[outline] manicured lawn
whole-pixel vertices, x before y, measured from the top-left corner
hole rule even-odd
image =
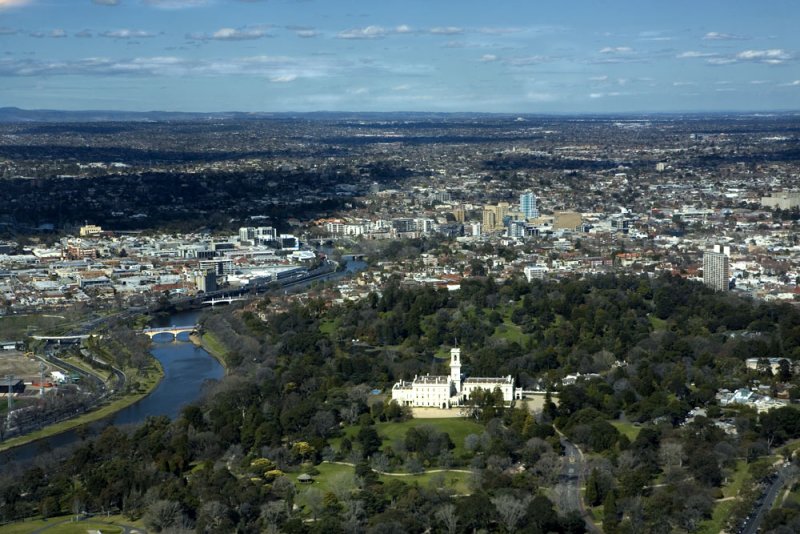
[[[701,523],[701,526],[698,532],[702,534],[715,534],[721,532],[727,519],[730,517],[735,506],[739,504],[739,500],[733,499],[727,501],[717,502],[712,513],[712,518]],[[723,485],[722,492],[725,498],[737,496],[748,476],[748,464],[742,460],[737,462],[735,470],[727,476],[727,484]]]
[[[648,314],[648,318],[650,321],[652,328],[657,331],[661,330],[665,330],[667,327],[667,321],[659,318],[652,314]]]
[[[430,419],[413,419],[402,422],[389,422],[377,423],[375,427],[383,442],[383,446],[390,445],[394,440],[404,440],[408,429],[426,425],[435,427],[440,431],[448,433],[455,446],[453,454],[457,457],[464,453],[464,438],[469,434],[481,434],[484,430],[483,426],[474,421],[462,418],[432,418]],[[355,425],[344,428],[344,434],[353,441],[360,427]],[[331,445],[334,449],[338,450],[342,438],[331,439]]]
[[[205,332],[199,340],[199,344],[213,357],[219,361],[219,362],[227,372],[227,365],[226,360],[228,353],[228,349],[210,332]],[[190,339],[195,342],[197,338],[193,335]]]
[[[296,484],[298,495],[297,500],[299,505],[305,504],[303,494],[311,488],[316,488],[323,493],[332,492],[336,489],[355,488],[354,467],[347,465],[335,464],[324,462],[314,467],[320,472],[314,478],[314,482],[310,484],[301,484],[296,482],[300,472],[287,474]],[[469,481],[471,474],[447,470],[440,472],[427,472],[417,475],[379,475],[379,479],[385,484],[391,480],[398,480],[406,484],[427,487],[432,484],[453,489],[456,494],[464,495],[469,494]]]
[[[335,331],[337,326],[335,321],[329,320],[324,320],[320,322],[319,329],[321,333],[331,336]]]
[[[505,339],[510,342],[516,342],[523,347],[528,338],[528,336],[522,332],[519,326],[509,321],[505,321],[504,323],[497,326],[492,337]]]
[[[406,476],[399,476],[381,475],[380,479],[385,483],[393,479],[399,480],[410,485],[418,485],[421,487],[427,487],[434,483],[438,486],[450,488],[460,495],[466,495],[470,494],[469,485],[470,473],[466,473],[451,471],[443,471],[438,473],[434,472],[426,472],[418,475]]]
[[[620,433],[624,435],[632,442],[636,439],[641,429],[641,426],[635,426],[633,423],[621,421],[609,421]]]
[[[131,527],[144,531],[142,521],[131,521],[118,515],[91,518],[81,521],[73,521],[73,516],[65,516],[55,517],[45,520],[40,519],[9,524],[0,527],[0,532],[7,534],[28,534],[44,528],[46,534],[85,534],[90,530],[98,530],[104,534],[118,534],[124,531],[119,525]]]

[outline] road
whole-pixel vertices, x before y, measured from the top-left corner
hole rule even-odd
[[[756,507],[739,531],[742,534],[756,534],[758,531],[766,513],[771,509],[781,491],[787,483],[792,481],[798,474],[798,469],[790,464],[777,469],[777,475],[756,503]]]
[[[585,508],[581,491],[585,464],[582,451],[565,437],[561,432],[557,431],[560,437],[560,441],[564,449],[564,455],[565,459],[560,478],[559,486],[563,487],[563,494],[559,504],[563,508],[561,512],[578,511],[585,521],[587,532],[600,534],[601,530],[595,525]]]

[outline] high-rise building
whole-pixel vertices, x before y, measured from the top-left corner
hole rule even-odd
[[[703,257],[703,281],[705,285],[717,291],[725,291],[729,289],[730,274],[729,261],[730,248],[719,245],[715,245],[713,251],[705,251]]]
[[[533,193],[529,191],[520,195],[520,210],[526,219],[533,219],[539,217],[539,211],[537,205],[537,199]]]

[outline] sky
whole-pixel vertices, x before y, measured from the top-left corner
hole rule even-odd
[[[582,113],[800,110],[800,2],[796,0],[87,0],[0,0],[0,105],[34,109],[163,111],[417,111],[531,113]]]

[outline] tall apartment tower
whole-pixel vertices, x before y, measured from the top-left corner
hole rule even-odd
[[[730,247],[724,247],[720,245],[715,245],[712,251],[704,251],[703,260],[703,281],[705,285],[717,291],[725,291],[729,290],[730,272],[729,261]]]
[[[539,211],[537,205],[537,199],[532,192],[529,191],[520,195],[520,210],[526,219],[539,218]]]

